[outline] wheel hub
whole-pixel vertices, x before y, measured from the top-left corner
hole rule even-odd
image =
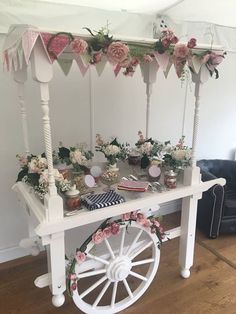
[[[121,281],[128,277],[130,271],[132,267],[131,262],[129,258],[125,256],[120,256],[122,257],[118,257],[111,261],[107,269],[107,276],[110,280],[114,282],[117,281]]]

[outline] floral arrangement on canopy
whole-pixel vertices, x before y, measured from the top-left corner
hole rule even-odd
[[[76,262],[79,266],[86,260],[88,251],[87,253],[88,244],[92,241],[95,245],[99,245],[106,239],[112,236],[117,236],[120,232],[121,226],[124,225],[128,232],[129,227],[134,221],[140,225],[145,228],[148,232],[156,234],[158,239],[158,248],[166,235],[163,228],[160,223],[159,218],[153,216],[147,217],[142,213],[138,211],[134,211],[129,213],[123,214],[121,219],[114,220],[108,219],[103,222],[94,233],[90,235],[88,239],[81,245],[81,247],[76,249],[76,253],[73,260],[69,261],[67,269],[67,290],[69,295],[73,295],[73,291],[77,290],[78,278],[75,272],[75,268]]]
[[[100,134],[97,134],[96,137],[96,148],[95,146],[96,151],[102,152],[107,160],[109,165],[115,165],[118,160],[123,160],[123,161],[127,158],[128,150],[127,148],[128,144],[125,145],[118,142],[117,138],[115,138],[110,141],[104,142]]]
[[[202,65],[206,66],[212,76],[215,73],[217,79],[219,75],[217,67],[223,60],[225,56],[225,52],[217,52],[211,49],[198,49],[196,39],[192,38],[186,43],[181,43],[172,30],[166,29],[163,30],[159,39],[153,43],[131,42],[129,43],[113,39],[109,32],[108,27],[104,27],[97,31],[92,31],[88,28],[84,28],[90,33],[91,37],[85,40],[81,37],[72,35],[71,33],[61,32],[54,34],[44,32],[40,32],[37,28],[27,28],[21,34],[22,38],[15,42],[13,46],[9,45],[9,40],[4,44],[3,52],[4,68],[9,71],[21,68],[23,63],[23,57],[28,65],[31,53],[38,38],[40,38],[46,53],[50,62],[57,60],[62,69],[66,75],[69,73],[73,60],[67,61],[65,66],[60,56],[65,49],[73,54],[83,76],[88,69],[89,65],[95,65],[99,75],[101,74],[107,61],[112,64],[115,76],[122,70],[124,75],[128,76],[132,76],[136,69],[137,65],[147,63],[157,63],[167,76],[173,63],[178,77],[184,77],[186,66],[193,72],[198,73]],[[11,36],[11,32],[9,32],[9,37]]]

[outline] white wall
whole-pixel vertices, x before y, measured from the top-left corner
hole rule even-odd
[[[27,235],[26,228],[26,218],[17,201],[16,196],[10,189],[15,180],[18,169],[16,154],[24,151],[19,110],[17,99],[16,86],[8,74],[0,73],[1,114],[0,119],[0,145],[1,149],[0,160],[1,167],[0,172],[0,262],[25,254],[18,247],[19,240]],[[108,64],[101,78],[97,77],[96,71],[92,70],[92,74],[94,86],[94,98],[96,110],[95,132],[99,132],[105,136],[118,135],[120,140],[135,143],[138,129],[145,130],[145,86],[142,81],[140,70],[138,69],[133,78],[125,77],[122,74],[115,78],[111,68]],[[236,145],[235,144],[236,125],[234,121],[236,114],[235,101],[236,97],[234,64],[236,64],[236,54],[229,54],[224,62],[219,68],[221,77],[217,80],[212,79],[203,86],[201,101],[201,116],[199,138],[198,158],[231,158]],[[66,78],[56,64],[54,78],[50,85],[51,97],[50,103],[53,134],[53,144],[55,148],[61,139],[65,145],[72,145],[81,141],[89,141],[89,96],[90,88],[87,74],[83,79],[77,67],[74,63],[72,71]],[[172,69],[168,79],[164,79],[164,74],[159,71],[157,81],[153,86],[150,133],[153,137],[162,140],[171,139],[174,144],[181,135],[182,129],[185,88],[181,88],[181,84]],[[26,99],[29,122],[31,152],[40,153],[44,150],[42,138],[41,112],[38,85],[30,79],[26,85]],[[184,122],[186,139],[187,143],[191,145],[194,99],[192,91],[188,90],[186,118]]]

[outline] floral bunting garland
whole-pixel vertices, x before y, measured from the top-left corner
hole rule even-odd
[[[31,53],[38,38],[40,38],[50,62],[52,63],[57,60],[64,73],[68,74],[68,60],[64,60],[60,58],[61,54],[66,50],[73,53],[75,59],[82,74],[84,76],[90,65],[94,65],[99,75],[101,75],[105,67],[107,60],[113,67],[114,74],[117,76],[121,70],[125,76],[133,76],[138,65],[141,66],[146,63],[151,63],[155,60],[163,71],[166,77],[173,63],[176,73],[179,78],[183,78],[187,67],[194,73],[198,73],[202,65],[206,66],[211,76],[214,74],[217,79],[219,75],[217,67],[224,59],[226,53],[220,52],[216,52],[212,50],[196,49],[197,43],[196,38],[192,38],[186,43],[180,43],[178,38],[173,31],[167,29],[163,30],[159,39],[154,44],[140,43],[128,43],[116,40],[111,37],[107,28],[103,28],[97,32],[93,32],[88,28],[84,28],[90,33],[91,37],[85,40],[79,36],[74,36],[70,33],[64,32],[53,34],[38,31],[37,29],[25,28],[18,41],[12,43],[12,45],[7,44],[9,40],[7,40],[3,49],[4,68],[9,71],[18,69],[22,67],[24,58],[27,65],[28,65]],[[10,34],[8,39],[11,39]]]

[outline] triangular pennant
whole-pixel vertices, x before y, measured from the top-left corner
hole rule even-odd
[[[23,34],[22,39],[22,46],[24,53],[27,66],[28,65],[31,53],[34,46],[39,35],[39,32],[34,30],[28,30]]]
[[[87,53],[80,55],[81,59],[85,65],[89,65],[91,58],[91,56]]]
[[[96,64],[95,63],[96,70],[99,76],[101,75],[105,68],[106,62],[107,62],[107,58],[104,56],[102,56],[101,61]]]
[[[18,48],[17,53],[18,53],[19,67],[21,70],[23,66],[23,61],[24,55],[22,46],[21,44]]]
[[[201,63],[200,58],[194,55],[194,57],[193,55],[190,61],[189,59],[189,65],[193,67],[193,70],[196,71],[194,72],[198,74],[201,68],[202,64],[202,61]]]
[[[73,61],[74,60],[68,59],[57,59],[57,61],[64,74],[67,76],[70,71]]]
[[[113,69],[115,75],[117,78],[117,76],[119,73],[121,69],[121,67],[118,63]]]
[[[167,78],[170,70],[173,63],[172,59],[170,57],[168,65],[165,71],[163,71],[165,78]]]
[[[56,36],[48,33],[41,33],[41,37],[44,45],[45,51],[47,51],[48,54],[52,62],[54,62],[70,43],[70,38],[66,35],[61,34],[57,35]],[[48,48],[48,44],[50,40],[51,38],[51,41]]]
[[[177,78],[180,78],[182,74],[184,66],[185,66],[186,62],[186,60],[183,60],[176,58],[175,57],[173,61],[177,76],[179,77]]]
[[[157,74],[159,67],[159,65],[155,59],[150,63],[145,62],[141,62],[140,65],[140,66],[143,79],[144,83],[155,83]]]
[[[3,58],[3,70],[5,71],[9,71],[9,60],[8,51],[4,51]]]
[[[77,54],[75,59],[81,72],[83,76],[85,75],[89,67],[89,65],[84,65],[84,64],[80,56],[78,55]]]
[[[16,49],[14,52],[13,50],[12,56],[12,60],[14,71],[17,71],[19,67],[18,57],[18,53]]]
[[[167,53],[159,54],[158,52],[154,52],[154,54],[155,58],[159,65],[162,69],[163,71],[167,71],[166,70],[168,66],[170,57]]]

